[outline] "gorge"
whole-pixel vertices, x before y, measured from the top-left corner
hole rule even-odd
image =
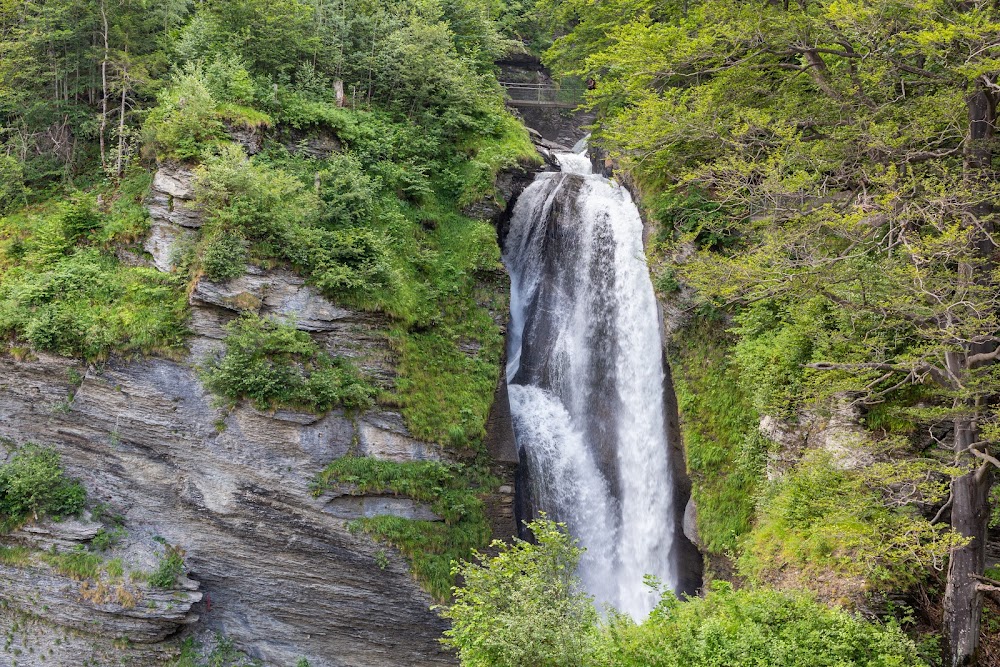
[[[531,472],[525,490],[536,509],[565,524],[586,550],[580,565],[580,576],[597,601],[642,619],[657,602],[657,594],[642,583],[648,574],[676,592],[680,586],[673,543],[679,532],[676,525],[664,403],[664,364],[656,302],[644,258],[642,221],[626,190],[593,173],[584,144],[578,153],[555,153],[562,172],[540,174],[518,199],[505,242],[505,262],[512,279],[511,324],[509,331],[507,375],[511,406],[520,453]]]

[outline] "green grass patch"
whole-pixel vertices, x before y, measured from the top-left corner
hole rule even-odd
[[[802,586],[812,588],[809,574],[834,573],[840,577],[861,577],[866,588],[885,591],[904,590],[927,577],[929,563],[945,563],[950,549],[962,541],[946,524],[933,525],[913,507],[889,508],[884,501],[879,487],[905,483],[917,490],[927,471],[902,464],[870,466],[862,470],[845,470],[839,467],[828,452],[813,451],[793,469],[769,485],[759,507],[757,525],[745,538],[743,552],[738,562],[740,572],[752,580],[767,581],[776,577],[789,566],[806,574]],[[934,492],[940,501],[947,492],[947,485],[942,482]]]
[[[321,413],[337,406],[353,409],[365,408],[371,404],[375,391],[347,359],[330,357],[309,335],[288,324],[247,315],[227,325],[227,335],[224,339],[225,355],[207,360],[201,375],[207,388],[232,401],[248,399],[260,410],[289,407]]]
[[[103,563],[101,556],[86,551],[82,545],[67,552],[59,553],[40,552],[40,558],[60,574],[78,580],[98,579]]]
[[[32,550],[28,548],[20,546],[10,546],[0,545],[0,563],[9,566],[22,567],[30,563]]]
[[[381,516],[354,520],[349,525],[352,530],[359,530],[396,547],[408,561],[415,576],[437,600],[448,600],[453,583],[452,562],[470,558],[473,550],[482,548],[489,542],[490,530],[482,501],[477,494],[477,490],[494,486],[496,481],[477,468],[426,461],[400,463],[364,457],[347,456],[333,461],[318,476],[313,487],[315,495],[319,495],[338,484],[350,484],[356,494],[396,494],[429,504],[434,512],[442,517],[443,521],[420,521],[391,516]]]
[[[464,186],[457,199],[460,206],[466,206],[485,199],[500,199],[495,187],[496,178],[503,170],[519,167],[536,167],[542,165],[543,161],[524,126],[510,115],[504,114],[500,118],[495,135],[478,135],[460,147],[470,156],[459,173]],[[506,205],[506,201],[497,201],[502,205]]]
[[[676,337],[672,352],[674,373],[673,377],[681,419],[681,427],[694,499],[698,509],[698,529],[702,541],[709,552],[720,553],[734,550],[740,539],[752,526],[757,492],[763,481],[767,442],[759,432],[759,417],[740,385],[737,368],[730,361],[731,345],[720,323],[699,319]]]

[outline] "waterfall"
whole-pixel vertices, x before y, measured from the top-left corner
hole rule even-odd
[[[679,585],[671,557],[674,523],[663,392],[664,374],[657,306],[644,255],[641,218],[627,190],[593,173],[587,156],[579,153],[560,153],[561,173],[541,173],[515,204],[503,257],[512,281],[507,377],[515,433],[530,470],[530,493],[537,508],[565,524],[586,549],[578,570],[585,587],[600,605],[608,604],[639,619],[646,617],[658,598],[644,582],[644,575],[653,575],[673,590]]]

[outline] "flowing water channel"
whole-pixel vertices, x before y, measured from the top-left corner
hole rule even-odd
[[[533,503],[550,517],[564,522],[587,550],[580,564],[580,577],[599,605],[608,604],[641,620],[658,600],[643,578],[653,574],[670,589],[679,586],[670,553],[675,530],[664,402],[664,374],[657,306],[644,255],[640,215],[627,190],[594,173],[583,152],[558,154],[562,172],[540,174],[515,203],[503,257],[512,279],[507,379],[517,442],[527,457]]]

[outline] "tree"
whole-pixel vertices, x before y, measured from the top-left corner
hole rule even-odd
[[[467,667],[569,667],[584,665],[597,620],[597,614],[591,598],[582,592],[580,582],[575,573],[582,551],[568,534],[565,527],[543,517],[527,525],[537,543],[515,540],[511,545],[497,540],[490,547],[495,556],[476,554],[476,562],[464,562],[455,566],[454,572],[464,584],[454,588],[454,604],[441,609],[442,615],[452,621],[452,628],[445,632],[444,643],[458,650],[462,664]]]
[[[645,192],[697,193],[729,214],[703,217],[694,229],[674,229],[677,243],[697,245],[705,238],[727,239],[727,243],[702,247],[679,271],[708,300],[735,313],[742,342],[790,363],[782,387],[747,373],[758,395],[765,384],[779,395],[772,408],[840,396],[864,412],[887,403],[951,449],[956,474],[948,507],[954,530],[971,539],[952,550],[945,601],[945,633],[951,666],[976,663],[989,492],[997,444],[998,308],[993,202],[1000,190],[993,168],[1000,16],[994,3],[904,2],[701,3],[654,9],[634,0],[590,4],[571,0],[551,1],[572,29],[546,56],[560,69],[599,80],[590,100],[606,114],[595,139],[618,156]],[[794,352],[776,347],[777,333],[795,328],[809,332]]]

